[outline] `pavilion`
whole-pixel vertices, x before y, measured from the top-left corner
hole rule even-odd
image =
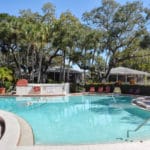
[[[74,83],[78,83],[82,82],[83,78],[82,80],[83,76],[83,72],[72,68],[64,68],[65,76],[65,81],[67,82]],[[48,68],[47,72],[48,78],[49,78],[55,81],[59,81],[62,77],[63,76],[62,74],[63,72],[61,71],[63,71],[61,67],[56,67],[58,66],[54,67]]]
[[[138,84],[147,84],[148,82],[148,78],[150,77],[150,73],[146,72],[133,69],[124,67],[115,67],[117,68],[112,68],[110,72],[109,81],[115,81],[113,82],[119,81],[127,83],[128,82],[133,79]]]

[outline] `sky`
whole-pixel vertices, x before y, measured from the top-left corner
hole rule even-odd
[[[83,13],[87,11],[89,11],[96,7],[100,6],[101,2],[101,0],[11,0],[0,0],[0,13],[7,13],[11,15],[19,15],[19,10],[30,9],[34,12],[41,12],[41,9],[44,4],[48,2],[51,2],[56,8],[56,17],[59,17],[59,15],[67,10],[71,11],[73,15],[74,15],[80,19],[81,19]],[[146,6],[150,8],[150,1],[148,0],[141,0],[145,6]],[[120,3],[124,3],[128,1],[126,0],[115,0]],[[134,0],[128,0],[130,2]]]

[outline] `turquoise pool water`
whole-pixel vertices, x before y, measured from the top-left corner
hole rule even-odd
[[[128,131],[137,129],[143,122],[150,118],[150,113],[131,105],[132,97],[122,96],[110,96],[102,95],[104,96],[96,95],[85,95],[81,96],[77,96],[55,97],[51,98],[47,97],[0,97],[0,109],[15,113],[25,119],[31,126],[33,130],[36,144],[88,144],[103,143],[122,142],[128,140],[141,140],[150,139],[150,120],[146,123],[140,128],[136,132]],[[127,134],[129,136],[127,139]]]

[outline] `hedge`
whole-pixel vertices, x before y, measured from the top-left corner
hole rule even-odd
[[[124,94],[130,94],[143,95],[150,96],[150,85],[134,85],[126,84],[122,84],[118,86],[121,88],[121,92]],[[113,92],[113,91],[116,86],[116,84],[112,83],[108,83],[102,84],[104,83],[94,83],[96,84],[92,83],[94,84],[86,84],[85,87],[85,91],[88,92],[90,88],[91,87],[95,87],[95,91],[97,91],[99,86],[103,86],[105,90],[105,88],[106,86],[110,86],[111,91],[109,92]],[[139,90],[138,91],[138,92],[135,91]]]

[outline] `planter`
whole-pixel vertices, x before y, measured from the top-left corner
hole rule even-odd
[[[33,88],[34,92],[40,92],[41,90],[40,86],[34,86]]]
[[[5,88],[0,88],[0,94],[5,94],[6,90]]]

